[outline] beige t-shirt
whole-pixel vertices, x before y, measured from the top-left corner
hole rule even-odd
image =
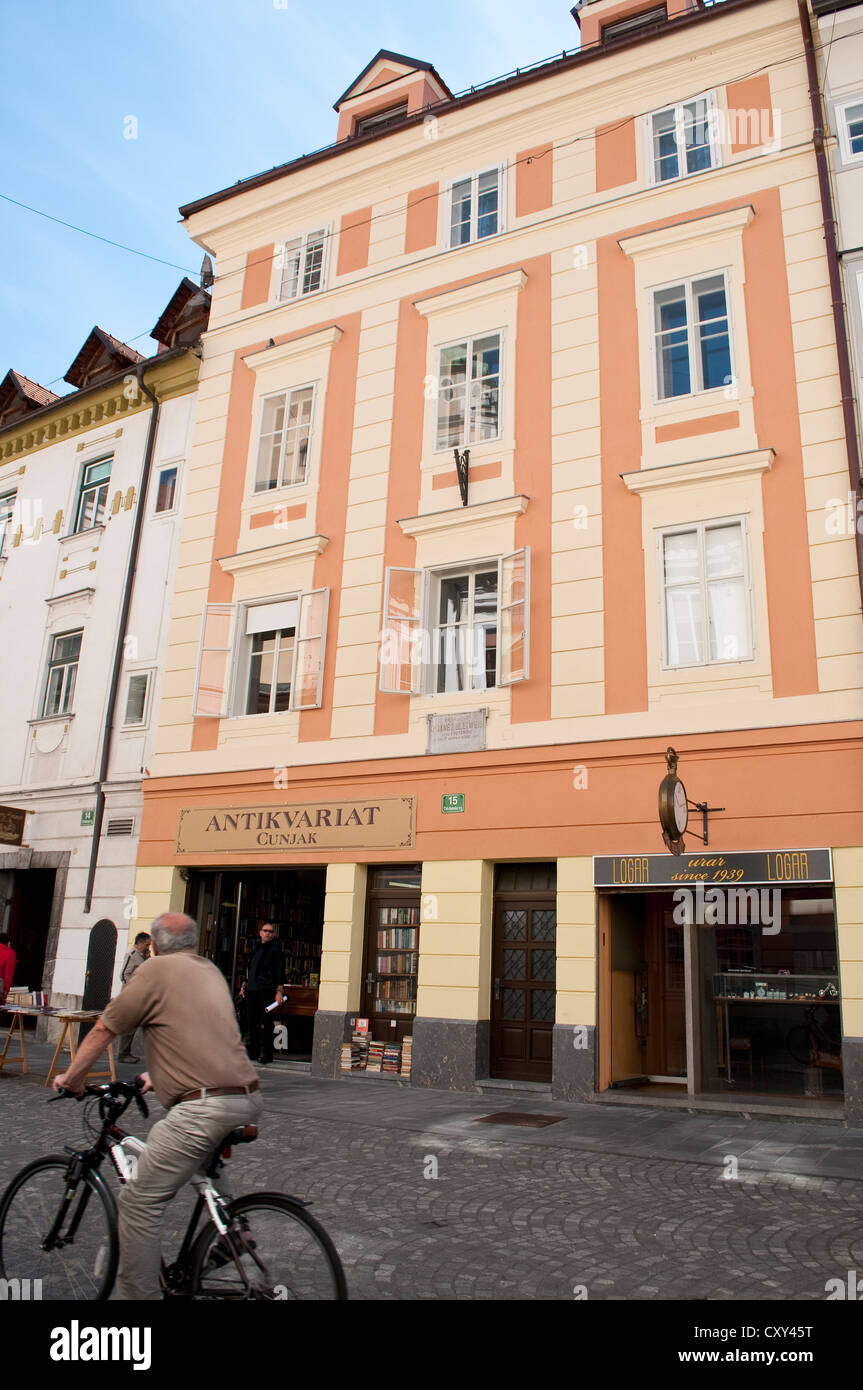
[[[102,1022],[114,1035],[123,1035],[138,1027],[143,1027],[147,1068],[158,1099],[167,1108],[185,1093],[202,1088],[248,1085],[257,1078],[243,1045],[230,993],[223,975],[213,963],[188,950],[146,959],[102,1015]]]

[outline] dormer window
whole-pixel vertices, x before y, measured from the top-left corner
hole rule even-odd
[[[360,136],[378,130],[403,119],[408,114],[408,102],[406,101],[371,114],[357,118],[354,129],[354,136]]]
[[[663,4],[613,22],[603,26],[601,32],[601,43],[607,43],[617,39],[628,37],[659,25],[667,20],[667,6]]]

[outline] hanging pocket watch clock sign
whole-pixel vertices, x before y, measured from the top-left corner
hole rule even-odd
[[[678,755],[672,747],[668,747],[666,752],[667,774],[660,784],[658,802],[660,824],[663,832],[663,840],[670,852],[678,855],[684,853],[685,847],[683,838],[688,822],[688,806],[685,786],[677,776]]]

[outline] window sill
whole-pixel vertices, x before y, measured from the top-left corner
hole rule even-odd
[[[69,531],[69,535],[61,535],[58,539],[61,545],[71,545],[73,541],[81,543],[82,548],[97,539],[101,539],[106,531],[104,524],[98,525],[93,525],[85,531]]]
[[[640,410],[639,415],[643,423],[660,422],[664,423],[698,417],[714,409],[726,409],[733,408],[745,401],[754,399],[754,392],[749,384],[729,383],[721,386],[673,397],[655,399]]]
[[[69,712],[65,714],[59,714],[48,716],[44,716],[26,721],[29,727],[37,727],[48,726],[62,722],[70,723],[75,717],[74,712]]]

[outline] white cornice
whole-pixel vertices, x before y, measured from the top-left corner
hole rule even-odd
[[[703,460],[683,462],[638,470],[620,475],[625,485],[631,492],[641,495],[647,492],[691,483],[719,481],[749,474],[761,474],[771,469],[775,453],[772,447]]]
[[[85,587],[66,594],[57,595],[44,599],[45,604],[52,608],[63,604],[84,599],[90,603],[95,594],[95,588],[91,587]]]
[[[333,326],[294,338],[286,342],[245,355],[243,360],[250,369],[256,372],[262,369],[273,367],[323,349],[331,349],[343,337],[343,330],[334,324]]]
[[[644,255],[678,249],[682,246],[741,232],[754,218],[754,210],[750,204],[723,212],[684,219],[665,227],[619,239],[618,244],[627,256],[634,258]]]
[[[225,573],[233,575],[268,568],[281,563],[303,560],[320,555],[328,544],[329,537],[321,535],[313,535],[288,542],[262,547],[230,556],[218,558],[217,562]]]
[[[456,309],[462,309],[476,303],[484,302],[505,295],[514,295],[521,291],[527,281],[527,274],[521,269],[489,276],[466,285],[414,301],[414,306],[421,315],[427,318]]]
[[[449,531],[465,526],[480,525],[516,517],[525,511],[530,500],[525,494],[514,496],[397,520],[405,535],[414,537],[432,533]]]

